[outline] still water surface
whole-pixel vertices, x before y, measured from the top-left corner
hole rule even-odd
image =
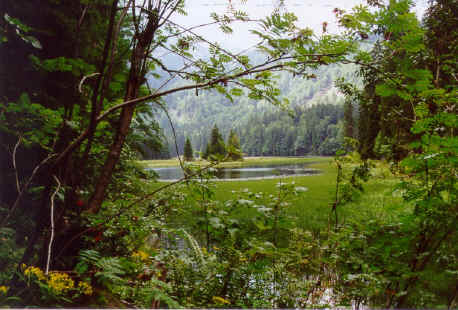
[[[257,166],[230,168],[225,168],[211,169],[217,179],[226,181],[231,180],[244,180],[261,179],[281,177],[292,176],[297,176],[312,175],[320,173],[320,171],[315,169],[308,168],[306,167],[312,163],[308,163],[304,164],[284,165]],[[162,168],[152,168],[159,176],[159,180],[166,181],[178,180],[184,176],[182,169],[179,167],[164,167]]]

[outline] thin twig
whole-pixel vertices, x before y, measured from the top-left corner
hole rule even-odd
[[[112,219],[119,217],[122,213],[126,212],[135,205],[146,200],[147,199],[152,197],[159,192],[164,190],[172,186],[183,182],[196,176],[200,175],[204,171],[209,169],[219,164],[219,162],[214,162],[209,165],[205,167],[190,175],[186,175],[182,178],[176,181],[168,183],[164,185],[150,193],[149,193],[134,201],[126,207],[122,208],[115,214],[105,219],[105,223]],[[71,245],[71,243],[86,233],[94,229],[94,227],[90,227],[71,238],[69,242],[65,245],[57,256],[58,259],[63,253],[67,247]],[[223,161],[227,159],[227,155],[223,160]],[[101,227],[102,223],[97,226]]]
[[[157,89],[155,93],[125,101],[108,109],[97,117],[96,121],[97,123],[105,119],[109,115],[117,110],[129,105],[134,105],[142,103],[177,92],[185,90],[207,88],[215,85],[219,83],[223,83],[227,81],[256,73],[283,68],[291,66],[291,62],[266,66],[277,61],[285,60],[282,58],[280,59],[270,60],[243,71],[232,74],[227,74],[213,79],[209,81],[200,83],[187,85],[170,89],[160,92]],[[55,162],[56,165],[61,161],[71,152],[86,139],[89,134],[90,130],[89,128],[82,132],[74,142],[67,146],[65,150],[58,157]],[[315,63],[318,61],[311,60],[307,61],[296,62],[296,65],[301,65]],[[336,57],[344,55],[341,53],[336,54],[328,54],[324,56]]]
[[[46,267],[45,274],[48,276],[51,259],[51,254],[52,246],[54,239],[55,228],[54,219],[54,200],[56,195],[60,189],[61,185],[61,184],[58,178],[54,175],[53,176],[54,179],[57,183],[57,187],[51,197],[50,217],[51,225],[51,234],[48,247],[48,253]]]
[[[98,72],[94,73],[84,76],[81,80],[78,87],[79,92],[82,93],[83,91],[82,92],[82,87],[86,79],[97,76],[97,75],[101,75],[99,74],[101,73]]]
[[[51,155],[50,155],[37,165],[33,171],[31,175],[20,191],[13,205],[9,211],[8,215],[4,218],[0,225],[0,228],[4,226],[7,222],[10,217],[19,204],[21,199],[23,195],[26,191],[31,182],[35,175],[42,166],[53,157],[57,156],[57,154],[53,154]]]
[[[89,4],[88,4],[86,5],[85,5],[82,13],[77,25],[77,29],[79,29],[80,28],[82,24],[88,8],[89,6]]]
[[[175,129],[171,118],[166,108],[160,104],[158,104],[160,107],[165,113],[169,121],[169,123],[172,129],[172,133],[174,137],[174,141],[177,157],[179,161],[180,165],[180,166],[184,172],[184,165],[180,156],[179,153],[177,142],[177,138]]]
[[[216,44],[212,43],[212,42],[207,40],[203,37],[197,34],[191,30],[184,27],[183,26],[173,22],[174,21],[167,20],[167,22],[179,28],[184,29],[182,30],[188,32],[200,40],[206,43],[210,46],[219,50],[230,56],[239,63],[246,69],[246,64],[245,64],[238,59],[237,56],[227,50]]]
[[[142,202],[147,199],[153,196],[159,192],[167,188],[187,180],[199,175],[204,171],[209,169],[219,164],[219,162],[214,162],[209,165],[203,168],[192,174],[185,174],[185,176],[180,179],[162,186],[159,188],[148,194],[147,194],[133,202],[125,208],[122,209],[122,213],[123,212],[127,210],[136,204]],[[116,215],[119,217],[120,213]],[[226,158],[222,160],[224,161],[227,157],[226,155]]]
[[[111,52],[110,59],[108,63],[108,69],[106,74],[106,78],[104,79],[101,92],[102,92],[102,97],[101,95],[99,106],[101,107],[103,103],[103,95],[111,81],[114,62],[114,57],[117,51],[116,47],[116,43],[119,35],[122,23],[126,15],[128,10],[131,5],[133,0],[129,0],[128,4],[127,5],[123,10],[113,33],[113,36],[111,42]]]
[[[19,177],[16,162],[16,156],[17,150],[22,141],[22,135],[21,135],[18,140],[14,147],[12,157],[13,163],[13,167],[15,172],[16,184],[16,188],[19,195],[20,191]]]
[[[177,156],[180,166],[184,172],[184,165],[179,154],[179,152],[177,142],[177,138],[175,128],[173,124],[172,120],[168,112],[167,108],[160,103],[158,102],[153,102],[155,103],[164,111],[167,117],[172,130],[172,132],[174,139],[175,148]],[[149,84],[147,80],[147,87],[151,93],[151,89]]]

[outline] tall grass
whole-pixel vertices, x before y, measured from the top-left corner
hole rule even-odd
[[[295,217],[297,226],[309,230],[318,231],[328,226],[328,218],[334,201],[337,171],[332,159],[324,157],[306,158],[262,157],[260,158],[248,158],[243,162],[224,163],[228,165],[242,165],[247,166],[256,165],[291,164],[309,162],[309,167],[321,170],[321,174],[306,176],[297,176],[281,178],[257,180],[225,181],[215,182],[214,187],[215,194],[213,199],[223,202],[237,198],[241,189],[254,193],[262,192],[268,195],[277,193],[278,189],[276,185],[280,182],[285,183],[293,183],[299,187],[307,187],[307,191],[292,198],[291,204],[287,209],[288,214]],[[393,186],[396,182],[384,163],[377,163],[377,169],[373,169],[373,177],[364,186],[365,190],[359,199],[342,207],[338,208],[339,221],[343,222],[351,220],[363,221],[375,218],[390,220],[401,212],[405,211],[406,205],[402,203],[399,195],[393,192]],[[147,167],[156,167],[168,165],[175,165],[179,162],[175,160],[168,160],[164,161],[149,161]],[[239,217],[251,216],[249,210],[245,211],[241,208]],[[156,183],[149,185],[155,188],[160,186]]]

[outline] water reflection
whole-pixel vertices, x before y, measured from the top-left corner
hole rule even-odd
[[[318,170],[305,167],[311,163],[306,164],[284,165],[257,166],[238,168],[224,168],[212,169],[213,172],[216,178],[220,180],[228,180],[259,179],[273,178],[282,176],[296,176],[313,175],[321,172]],[[159,176],[159,180],[170,181],[179,179],[184,176],[183,172],[180,167],[165,167],[161,168],[152,168]]]

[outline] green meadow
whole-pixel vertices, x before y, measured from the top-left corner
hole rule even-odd
[[[256,193],[262,192],[268,195],[278,195],[277,183],[294,183],[294,186],[308,188],[306,191],[290,198],[290,204],[287,208],[286,213],[296,218],[296,222],[299,227],[315,230],[319,230],[328,224],[328,220],[335,197],[337,171],[332,157],[289,158],[285,157],[250,157],[241,162],[229,162],[218,165],[222,167],[236,167],[257,166],[277,164],[290,164],[309,163],[308,167],[320,170],[321,174],[306,176],[281,177],[269,179],[220,181],[214,182],[214,199],[223,202],[241,197],[241,191]],[[351,220],[356,221],[371,219],[382,219],[389,220],[390,217],[395,216],[401,211],[398,207],[401,201],[399,195],[393,194],[392,188],[396,180],[383,163],[378,162],[376,168],[372,170],[372,175],[369,181],[364,185],[364,189],[359,198],[338,210],[339,221]],[[178,166],[180,162],[176,159],[170,160],[156,160],[139,162],[144,167],[155,167]],[[210,164],[205,161],[197,161],[192,164],[203,166]],[[240,217],[249,216],[244,210],[240,208]],[[153,183],[152,188],[156,188],[165,182]]]

